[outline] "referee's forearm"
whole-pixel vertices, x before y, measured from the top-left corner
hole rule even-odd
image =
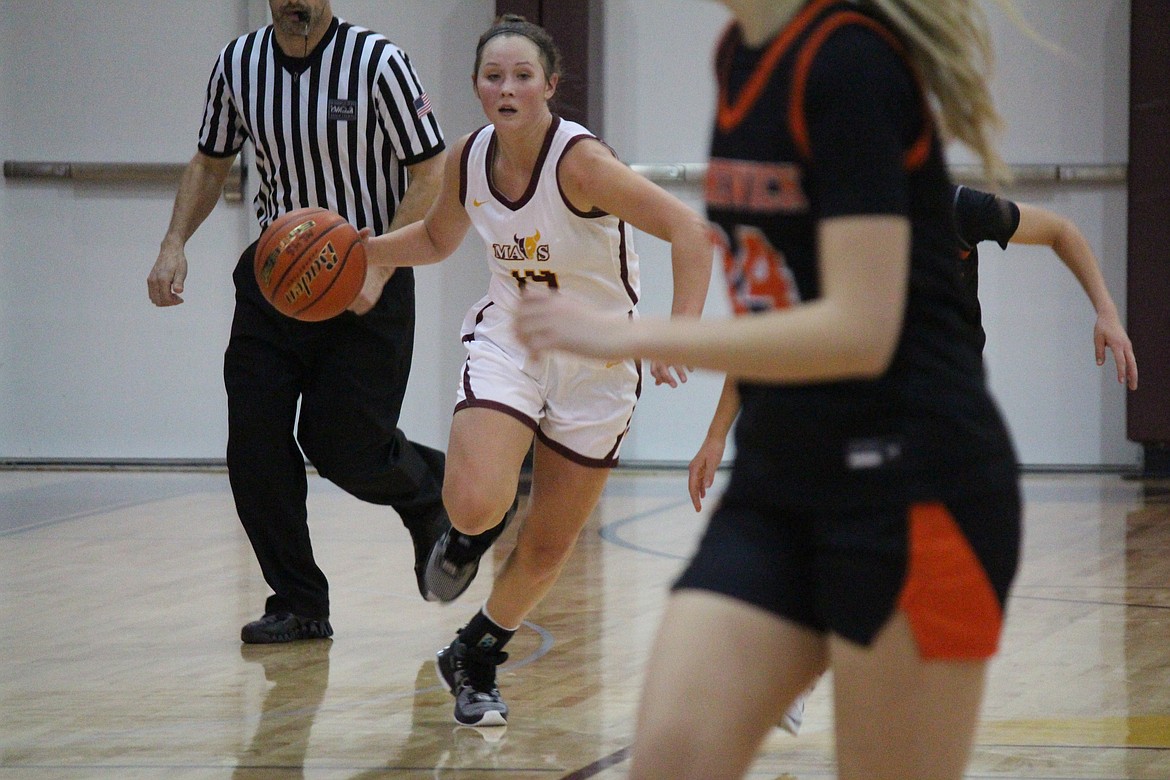
[[[206,219],[217,204],[233,159],[229,158],[221,160],[197,153],[184,170],[176,196],[171,219],[163,243],[176,242],[182,247]]]

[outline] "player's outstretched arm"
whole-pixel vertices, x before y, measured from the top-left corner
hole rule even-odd
[[[396,210],[391,225],[391,230],[423,219],[442,187],[446,151],[407,167],[408,186],[403,197]],[[394,271],[394,267],[368,263],[366,281],[350,309],[359,315],[367,313],[378,301],[385,285]]]
[[[1110,294],[1093,251],[1081,231],[1071,220],[1041,207],[1029,204],[1018,204],[1020,211],[1020,223],[1010,243],[1049,246],[1077,279],[1097,313],[1093,336],[1097,365],[1104,365],[1107,349],[1113,353],[1118,380],[1133,390],[1138,386],[1138,368],[1131,341],[1122,323],[1116,306]]]
[[[459,198],[460,186],[460,161],[463,147],[468,140],[465,136],[445,155],[441,182],[423,218],[404,224],[396,218],[394,225],[403,225],[381,236],[362,235],[366,245],[368,263],[372,266],[387,268],[428,265],[444,260],[458,248],[471,224]],[[409,211],[421,205],[425,198],[419,195],[419,202],[407,205]],[[406,192],[407,199],[419,182],[413,182]],[[423,191],[428,187],[422,184]]]
[[[671,247],[673,290],[671,314],[672,318],[698,318],[704,307],[712,271],[713,249],[706,220],[679,199],[635,172],[617,158],[609,147],[600,142],[577,143],[564,156],[558,172],[559,181],[573,205],[584,212],[597,208],[620,218],[639,229],[669,243]],[[651,372],[656,384],[674,387],[687,381],[687,365],[652,360]]]

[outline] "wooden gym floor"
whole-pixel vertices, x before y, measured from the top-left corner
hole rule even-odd
[[[424,603],[414,587],[409,537],[392,511],[358,502],[315,476],[310,479],[310,517],[319,561],[332,581],[334,639],[281,646],[242,647],[238,628],[260,614],[267,591],[235,515],[225,473],[215,471],[47,470],[0,470],[0,780],[63,778],[516,778],[577,780],[625,778],[643,667],[667,589],[703,525],[685,497],[685,471],[617,470],[558,585],[514,639],[499,682],[513,713],[507,730],[457,728],[451,719],[452,700],[435,679],[430,660],[486,597],[494,567],[511,544],[509,531],[467,595],[450,607]],[[1170,776],[1170,483],[1126,481],[1116,475],[1032,475],[1025,476],[1026,547],[968,778],[1002,780],[1167,780]],[[804,729],[798,739],[777,731],[766,743],[751,778],[833,778],[830,687],[822,684],[809,702]]]

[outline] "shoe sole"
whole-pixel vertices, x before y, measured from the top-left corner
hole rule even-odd
[[[496,711],[488,711],[481,716],[478,720],[472,721],[467,721],[461,720],[456,716],[455,721],[460,724],[465,726],[488,727],[499,727],[508,725],[506,719],[503,713]]]
[[[808,693],[803,693],[789,708],[784,714],[777,725],[779,728],[793,736],[798,736],[802,725],[805,706],[805,698]]]
[[[453,716],[454,721],[462,726],[481,727],[498,727],[507,726],[506,715],[498,711],[488,711],[475,720],[461,720],[455,712]],[[441,664],[441,656],[437,653],[433,663],[436,675],[443,687],[452,695],[457,695],[453,685],[449,683],[444,674]]]
[[[319,639],[330,639],[333,633],[331,628],[327,630],[321,629],[317,630],[273,635],[267,634],[252,634],[243,630],[241,632],[241,642],[248,645],[271,644],[278,644]]]

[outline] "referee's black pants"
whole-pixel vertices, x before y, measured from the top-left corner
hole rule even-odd
[[[290,612],[313,619],[329,616],[328,581],[314,560],[308,527],[306,458],[321,475],[361,500],[393,507],[408,526],[426,520],[440,509],[444,453],[409,441],[397,426],[411,363],[414,333],[414,278],[409,268],[395,271],[375,308],[361,317],[348,313],[320,323],[301,322],[279,315],[260,295],[252,268],[255,244],[244,252],[235,270],[236,308],[223,368],[228,402],[227,464],[235,505],[272,594],[266,602],[265,612]]]

